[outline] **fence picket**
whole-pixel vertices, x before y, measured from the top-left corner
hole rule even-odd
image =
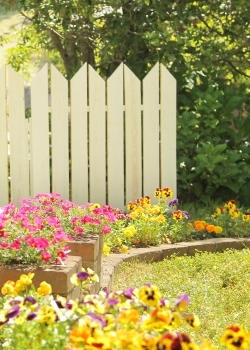
[[[4,65],[0,70],[0,170],[1,168],[0,175],[0,206],[6,205],[9,201],[9,192],[8,171],[8,155],[7,122],[7,115],[6,92],[6,70]]]
[[[31,108],[32,112],[30,120],[30,181],[31,195],[32,197],[39,193],[50,193],[50,173],[49,150],[49,126],[48,103],[48,68],[47,63],[34,78],[31,84]]]
[[[51,144],[52,152],[52,191],[61,194],[63,199],[69,199],[69,135],[68,128],[69,130],[68,113],[68,82],[56,68],[51,64],[51,124],[52,140]]]
[[[23,82],[16,72],[10,67],[8,67],[9,97],[9,122],[10,144],[10,166],[11,188],[11,199],[16,205],[20,205],[20,198],[29,198],[29,151],[28,144],[29,140],[28,127],[28,119],[25,118],[24,91],[24,87]]]
[[[161,108],[160,112],[161,126],[161,184],[162,187],[169,187],[174,191],[175,197],[177,194],[177,187],[176,176],[177,172],[176,165],[176,80],[162,64],[160,66],[160,94]]]
[[[108,113],[107,120],[107,149],[108,193],[108,203],[112,203],[113,206],[118,208],[123,209],[125,204],[124,201],[124,132],[123,109],[123,64],[121,64],[107,81],[107,109]]]
[[[125,167],[126,175],[126,202],[132,201],[142,196],[142,161],[141,138],[141,85],[140,81],[132,72],[128,67],[124,66],[125,92],[125,155],[126,163]]]
[[[89,67],[89,165],[90,177],[89,175],[90,185],[90,202],[98,202],[101,204],[106,204],[106,144],[105,111],[105,82],[90,65]]]
[[[160,157],[159,152],[160,148],[159,143],[159,63],[157,63],[146,76],[143,81],[143,188],[144,196],[147,195],[151,196],[156,188],[159,187],[159,161]],[[151,197],[152,202],[156,203],[156,199]]]
[[[51,84],[48,86],[48,69],[46,64],[33,80],[31,86],[31,119],[25,119],[24,84],[12,68],[8,68],[7,80],[5,66],[0,71],[0,206],[8,204],[10,195],[12,201],[18,206],[21,198],[33,196],[40,192],[56,192],[61,194],[63,198],[71,200],[78,204],[83,204],[89,201],[109,205],[123,209],[128,202],[145,195],[152,195],[155,188],[169,186],[176,192],[176,82],[174,78],[163,65],[157,63],[143,80],[143,90],[140,81],[127,66],[121,64],[107,81],[107,89],[105,82],[92,67],[85,64],[72,79],[70,83],[70,105],[69,107],[68,82],[51,64]],[[10,154],[10,192],[8,174],[8,150]],[[49,88],[51,93],[51,108],[49,104]],[[8,149],[8,136],[11,140]],[[141,94],[143,94],[143,105],[141,101]],[[71,137],[69,142],[69,128]]]
[[[80,205],[88,202],[88,128],[87,121],[88,123],[87,102],[87,62],[84,65],[71,80],[70,85],[71,97],[71,195],[72,201]]]

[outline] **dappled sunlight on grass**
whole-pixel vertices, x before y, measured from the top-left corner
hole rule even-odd
[[[250,316],[249,312],[250,296],[250,252],[247,248],[241,251],[227,250],[223,253],[198,253],[193,257],[186,256],[180,257],[175,256],[158,263],[146,263],[136,262],[124,263],[120,265],[114,281],[113,290],[123,289],[129,286],[139,287],[144,283],[150,283],[158,285],[165,297],[171,298],[175,298],[175,296],[185,292],[191,297],[191,303],[187,311],[196,313],[201,321],[201,328],[197,331],[190,332],[190,330],[183,328],[183,331],[188,331],[191,336],[195,341],[200,342],[205,338],[210,339],[214,345],[218,346],[220,337],[226,327],[232,324],[239,324],[249,329],[249,324]]]

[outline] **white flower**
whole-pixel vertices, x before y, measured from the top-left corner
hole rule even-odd
[[[191,171],[194,171],[195,169],[195,167],[193,167],[192,166]]]
[[[180,163],[180,166],[181,168],[186,167],[185,162],[181,162],[183,163]]]

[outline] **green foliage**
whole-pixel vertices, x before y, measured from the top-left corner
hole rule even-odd
[[[248,150],[250,129],[249,118],[247,110],[247,106],[249,106],[249,95],[245,94],[246,88],[245,84],[241,84],[237,90],[232,86],[225,85],[225,82],[220,82],[221,88],[208,86],[206,91],[202,91],[202,87],[194,89],[194,100],[192,105],[186,96],[182,100],[183,106],[178,116],[178,132],[177,136],[178,148],[178,160],[179,164],[184,162],[186,166],[179,169],[178,174],[178,182],[180,197],[184,191],[196,196],[201,200],[206,203],[212,195],[218,197],[218,193],[223,188],[227,188],[233,193],[237,194],[249,180],[249,154]],[[187,106],[188,101],[191,106]]]

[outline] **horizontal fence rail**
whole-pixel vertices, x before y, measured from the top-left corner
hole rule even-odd
[[[152,196],[154,189],[158,187],[171,187],[176,195],[176,81],[162,64],[157,63],[141,82],[126,65],[121,64],[107,81],[103,80],[91,66],[84,64],[69,83],[52,64],[49,69],[47,63],[31,81],[31,110],[29,119],[25,110],[25,94],[24,83],[16,72],[10,67],[0,67],[0,207],[11,202],[20,205],[20,199],[32,197],[39,193],[60,193],[63,199],[68,199],[80,205],[89,202],[97,202],[101,204],[108,204],[121,209],[129,202],[146,195]]]

